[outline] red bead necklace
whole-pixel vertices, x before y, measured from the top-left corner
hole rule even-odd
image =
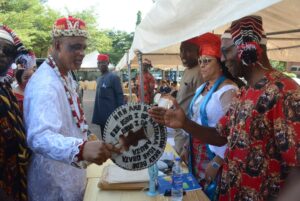
[[[86,122],[85,116],[82,108],[80,102],[77,92],[76,95],[77,103],[79,110],[80,116],[78,116],[76,110],[75,112],[75,107],[74,102],[72,98],[71,93],[68,87],[66,78],[60,72],[54,60],[51,55],[49,55],[46,61],[48,65],[52,67],[62,82],[64,86],[65,91],[69,102],[73,118],[78,128],[80,128],[80,129],[84,135],[86,135],[88,130],[88,126]]]

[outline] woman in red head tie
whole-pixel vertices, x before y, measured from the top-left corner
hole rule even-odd
[[[189,106],[189,118],[201,125],[212,127],[214,127],[218,121],[227,111],[232,98],[235,94],[238,88],[234,81],[232,81],[232,77],[228,72],[225,66],[221,64],[220,59],[221,56],[220,49],[221,42],[220,37],[211,33],[207,33],[199,36],[199,43],[200,47],[199,56],[199,60],[200,72],[203,78],[204,82],[197,90]],[[215,200],[217,196],[216,188],[217,184],[217,176],[223,163],[224,155],[226,149],[226,145],[219,147],[201,143],[201,141],[196,138],[190,136],[190,146],[185,146],[189,149],[186,153],[189,151],[189,169],[204,186],[204,190],[211,200]]]

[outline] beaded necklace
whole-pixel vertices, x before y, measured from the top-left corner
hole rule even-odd
[[[68,100],[72,113],[73,118],[78,128],[80,128],[80,129],[84,135],[87,134],[88,130],[88,125],[87,125],[84,113],[80,103],[79,97],[78,96],[76,92],[77,103],[79,110],[80,116],[78,116],[76,110],[75,112],[75,107],[74,102],[72,98],[70,90],[68,87],[66,78],[60,72],[54,60],[51,55],[49,55],[46,61],[48,65],[52,67],[57,75],[60,79],[64,86],[64,87]]]

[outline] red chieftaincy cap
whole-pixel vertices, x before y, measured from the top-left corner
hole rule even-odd
[[[97,58],[98,61],[109,61],[109,56],[106,54],[99,54]]]
[[[56,20],[53,26],[52,32],[52,36],[53,38],[62,37],[81,36],[87,38],[88,36],[88,34],[85,23],[83,20],[76,18],[74,18],[71,16],[68,17],[60,18]]]

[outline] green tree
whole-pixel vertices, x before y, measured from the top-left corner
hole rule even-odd
[[[282,72],[286,71],[286,62],[282,61],[271,60],[270,62],[273,68],[274,68]]]
[[[14,30],[28,49],[33,49],[37,57],[46,57],[48,50],[51,44],[51,31],[54,21],[58,18],[63,16],[58,12],[43,5],[45,1],[37,0],[33,0],[29,1],[25,0],[11,0],[9,1],[4,1],[0,2],[0,18],[2,23],[6,24]],[[87,53],[95,50],[102,51],[111,51],[111,40],[104,31],[100,31],[97,27],[96,19],[95,14],[93,9],[89,9],[81,12],[74,13],[74,17],[78,17],[82,19],[86,22],[90,35],[88,42],[88,46]]]
[[[37,57],[46,57],[49,48],[51,44],[51,31],[53,23],[57,18],[62,17],[62,14],[48,7],[44,4],[48,0],[0,0],[0,22],[7,25],[14,30],[28,49],[33,49]],[[97,16],[93,8],[91,8],[81,12],[71,13],[66,9],[68,14],[82,19],[86,22],[89,34],[87,53],[96,50],[103,53],[110,53],[112,63],[115,64],[119,61],[125,52],[130,48],[133,38],[133,33],[111,30],[100,30],[97,25]]]
[[[0,5],[0,18],[2,23],[7,25],[13,29],[20,38],[24,44],[28,49],[33,49],[37,57],[43,57],[47,55],[48,48],[50,44],[51,38],[50,34],[51,26],[56,18],[57,18],[61,15],[59,13],[43,6],[39,0],[33,0],[29,1],[23,0],[10,0]]]
[[[112,39],[112,47],[111,51],[107,52],[110,56],[111,62],[112,63],[116,65],[118,62],[122,57],[127,50],[130,49],[133,39],[134,33],[129,33],[122,31],[109,31],[107,32],[108,36]]]
[[[90,8],[92,9],[88,9],[81,12],[74,13],[74,17],[77,17],[85,21],[89,34],[88,44],[87,53],[97,50],[99,52],[107,52],[111,51],[112,45],[112,39],[107,35],[106,31],[102,31],[97,28],[97,24],[96,15],[94,9]]]

